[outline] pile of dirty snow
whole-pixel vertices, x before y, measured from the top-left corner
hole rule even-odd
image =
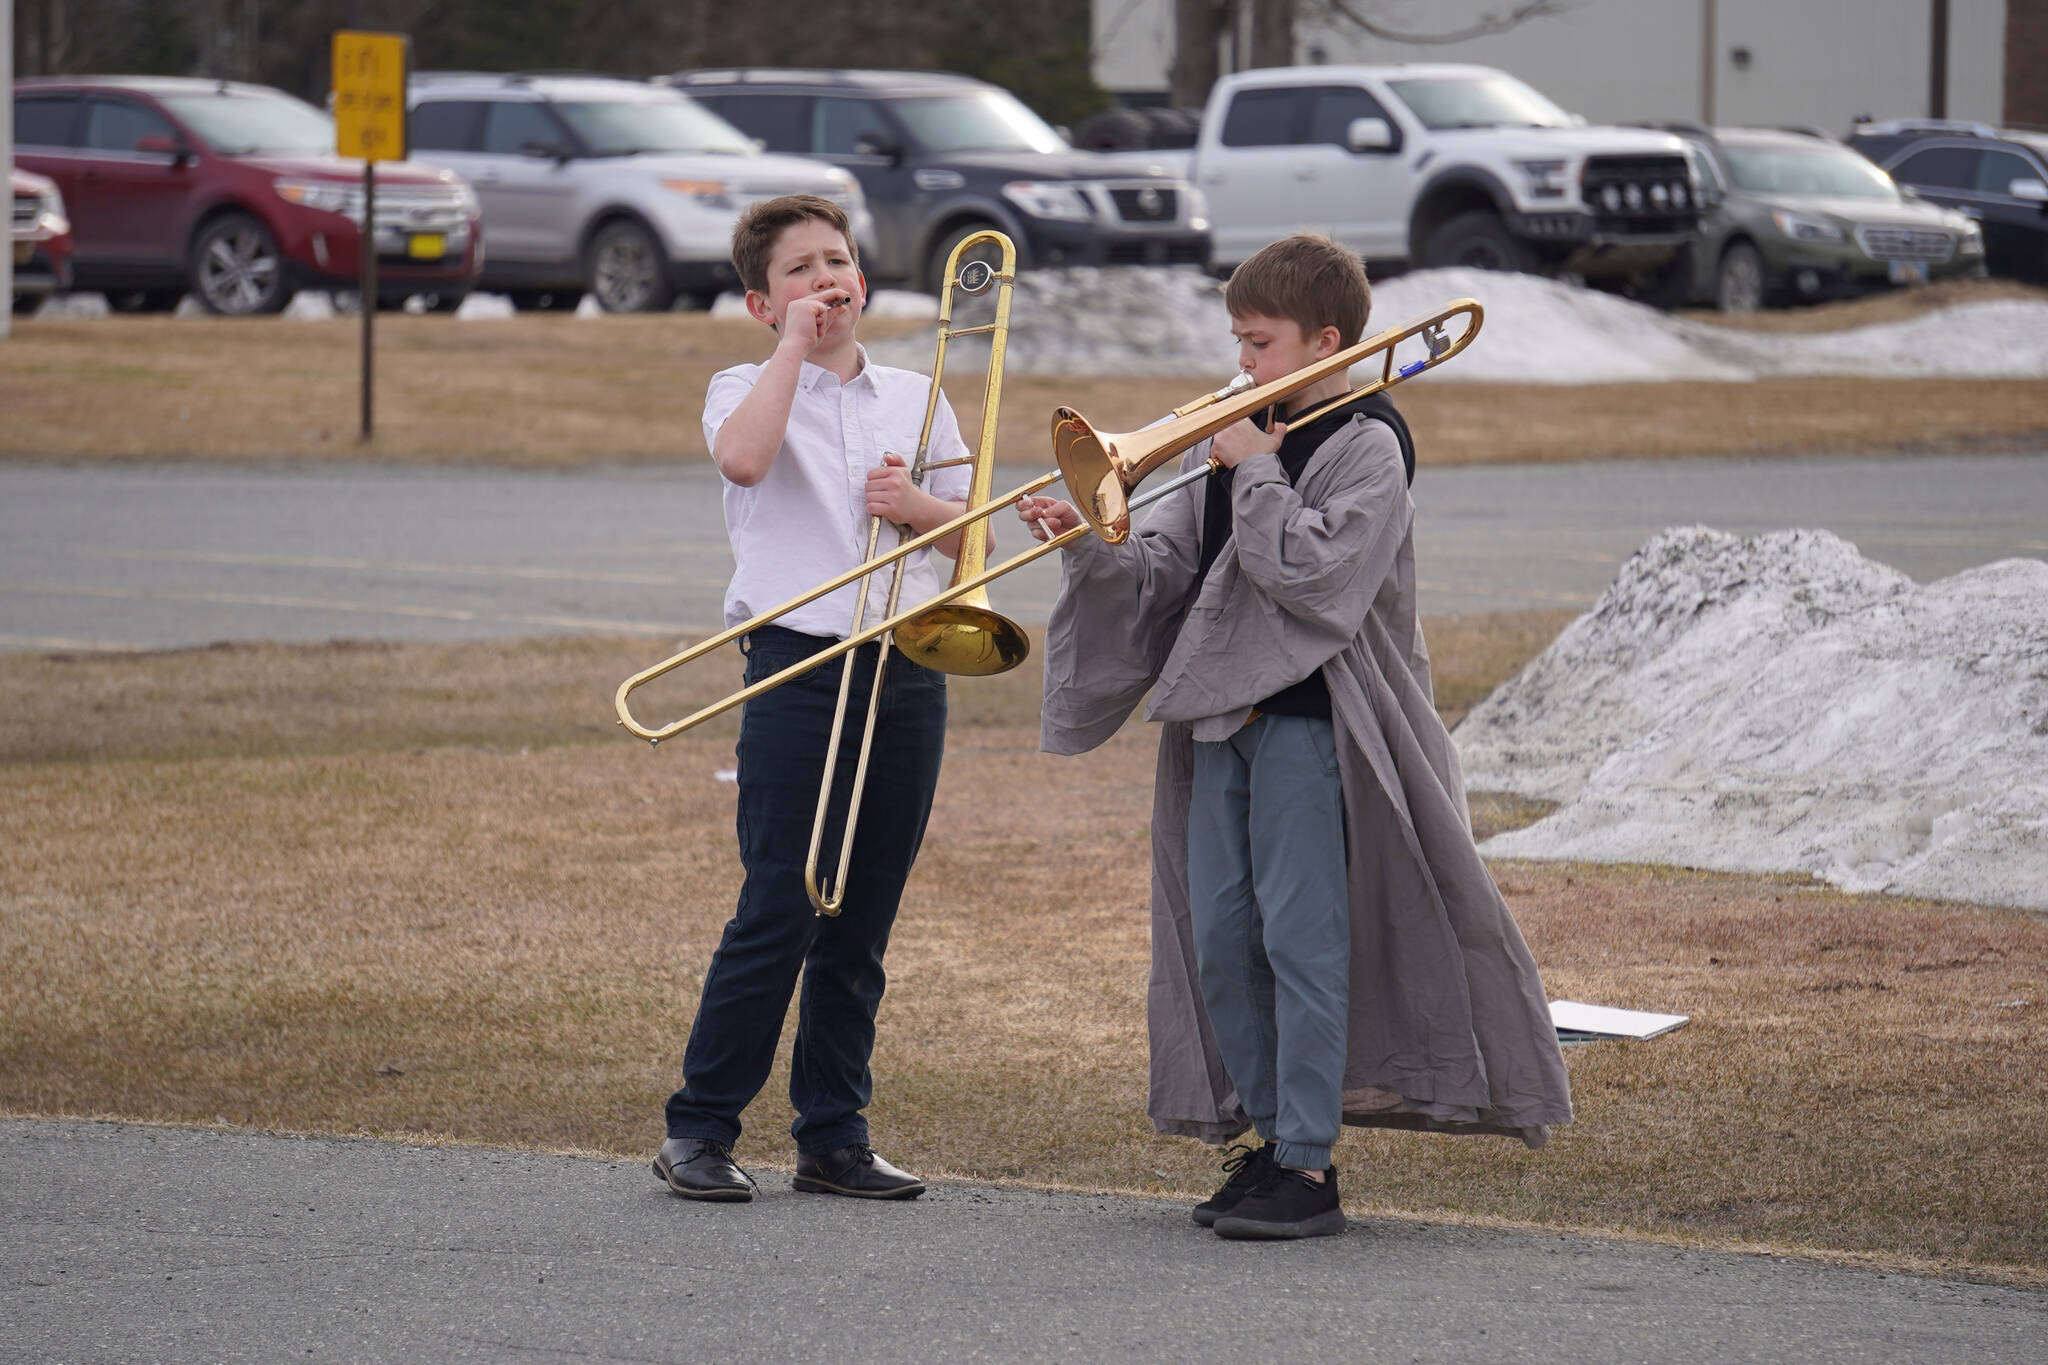
[[[1486,843],[1488,855],[1615,862],[1657,862],[1744,872],[1809,872],[1843,888],[2048,909],[2048,562],[2007,559],[1924,585],[1861,557],[1853,546],[1824,531],[1789,530],[1745,539],[1694,526],[1664,531],[1635,553],[1594,608],[1465,719],[1455,734],[1470,787],[1564,802],[1549,818]]]
[[[1476,298],[1485,308],[1483,329],[1471,348],[1426,381],[1497,381],[1569,384],[1677,380],[1749,381],[1762,377],[1807,376],[2048,378],[2048,302],[2002,299],[1952,306],[1909,320],[1813,335],[1752,332],[1682,319],[1626,299],[1538,276],[1452,269],[1414,272],[1375,284],[1371,329],[1395,327],[1462,297]],[[1235,371],[1235,349],[1219,283],[1194,268],[1075,268],[1023,271],[1014,289],[1006,371],[1034,375],[1181,376],[1200,381]],[[884,364],[928,368],[934,341],[929,331],[869,348]],[[965,363],[985,364],[986,348],[968,339],[955,348]],[[969,300],[956,303],[956,325],[981,321]],[[1401,364],[1422,355],[1417,345],[1398,356]]]

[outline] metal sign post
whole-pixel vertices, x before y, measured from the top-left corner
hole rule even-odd
[[[406,88],[409,71],[409,40],[403,35],[342,30],[333,35],[332,62],[337,155],[363,160],[363,202],[360,240],[361,386],[361,441],[369,442],[373,433],[373,323],[377,309],[375,163],[380,160],[403,160],[407,153]]]
[[[0,0],[0,172],[9,179],[10,240],[5,250],[0,252],[0,311],[0,340],[10,336],[13,304],[12,181],[13,153],[12,102],[13,58],[12,47],[13,25],[13,0]]]

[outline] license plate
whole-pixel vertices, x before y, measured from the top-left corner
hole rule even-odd
[[[32,259],[35,249],[34,244],[27,242],[15,242],[13,246],[13,260],[16,265],[25,265]]]
[[[1890,281],[1895,284],[1918,284],[1927,282],[1927,268],[1925,262],[1915,261],[1894,260],[1887,262]]]
[[[436,260],[446,255],[446,243],[444,234],[415,234],[410,237],[408,244],[408,254],[411,259]]]

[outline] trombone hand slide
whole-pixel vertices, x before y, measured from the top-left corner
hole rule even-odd
[[[1463,299],[1281,379],[1225,398],[1213,395],[1177,410],[1181,416],[1135,433],[1098,433],[1078,414],[1063,408],[1055,420],[1054,440],[1063,461],[1086,441],[1109,454],[1123,523],[1096,521],[1085,489],[1101,487],[1069,474],[1068,486],[1085,521],[994,566],[957,579],[927,602],[892,615],[818,653],[668,725],[652,729],[634,720],[628,702],[633,690],[735,640],[750,631],[1015,504],[1018,499],[1038,493],[1062,478],[1062,470],[1053,470],[981,504],[753,620],[734,626],[624,681],[614,698],[621,726],[656,744],[825,664],[924,613],[944,606],[1092,531],[1113,544],[1127,538],[1130,513],[1214,472],[1214,460],[1134,499],[1136,484],[1166,461],[1224,427],[1381,349],[1387,354],[1379,378],[1293,421],[1298,425],[1346,403],[1396,385],[1461,353],[1478,332],[1484,311],[1475,300]],[[1396,369],[1391,358],[1396,343],[1421,334],[1432,351],[1426,359]],[[1460,314],[1470,317],[1464,332],[1455,338],[1444,338],[1441,325]]]

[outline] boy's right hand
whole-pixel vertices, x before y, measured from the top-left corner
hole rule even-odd
[[[850,305],[851,295],[843,289],[835,289],[804,296],[792,301],[788,306],[783,319],[781,343],[798,348],[800,354],[807,357],[818,345],[838,310]]]
[[[1036,539],[1043,542],[1082,524],[1081,514],[1071,504],[1057,499],[1028,495],[1017,499],[1018,515]]]

